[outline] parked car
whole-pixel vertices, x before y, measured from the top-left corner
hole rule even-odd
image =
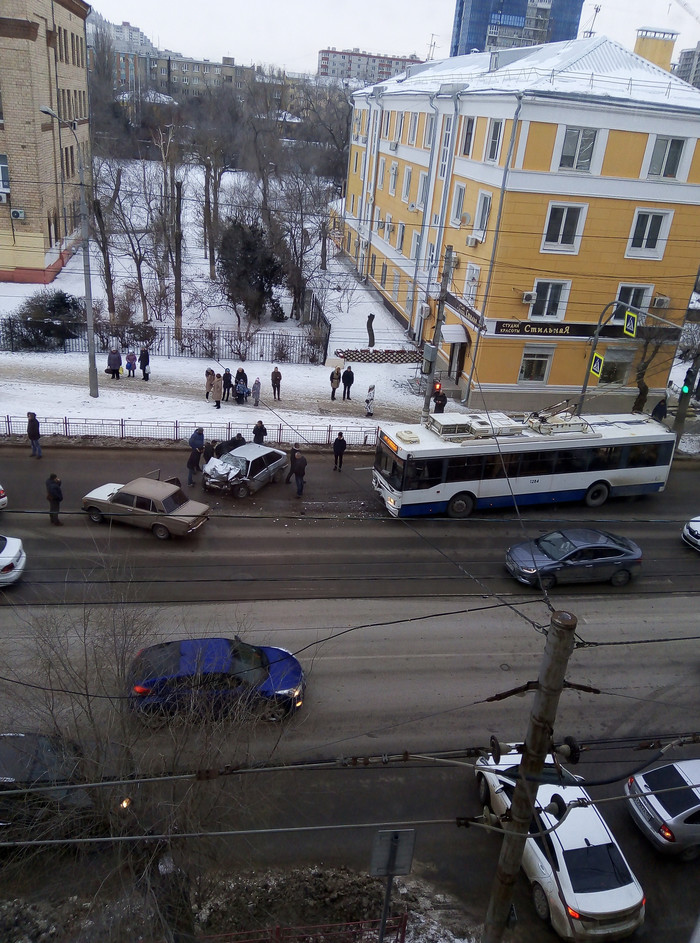
[[[271,481],[279,482],[286,476],[289,466],[289,459],[285,452],[262,445],[251,443],[242,446],[217,458],[211,458],[204,467],[202,477],[202,486],[205,491],[218,491],[231,494],[235,497],[242,498],[256,492]]]
[[[651,769],[630,777],[624,787],[629,800],[628,808],[635,823],[644,835],[658,850],[686,861],[696,858],[700,852],[700,759],[680,761]]]
[[[26,565],[26,556],[22,542],[19,538],[4,536],[0,535],[0,587],[12,584],[19,580],[23,573]]]
[[[522,859],[522,868],[531,886],[533,903],[539,918],[550,922],[556,933],[564,940],[616,940],[630,935],[643,924],[645,913],[645,899],[643,891],[604,820],[594,805],[573,806],[563,818],[545,808],[550,805],[561,805],[558,796],[568,805],[579,800],[591,801],[580,781],[567,772],[559,769],[550,755],[547,759],[541,783],[537,789],[534,812]],[[509,752],[496,763],[492,757],[478,759],[475,768],[480,801],[501,817],[509,811],[516,784],[519,758]]]
[[[143,649],[135,658],[130,669],[129,704],[144,719],[158,724],[177,714],[189,714],[195,717],[223,717],[241,709],[260,709],[267,720],[278,721],[302,707],[305,689],[305,676],[299,661],[288,651],[276,647],[251,645],[237,637],[233,640],[225,638],[204,638],[165,642]]]
[[[94,787],[86,785],[105,777],[118,779],[124,772],[124,766],[117,766],[116,756],[113,752],[97,766],[94,757],[87,758],[76,743],[59,736],[33,733],[0,733],[0,839],[7,841],[31,839],[79,837],[109,828],[117,829],[117,822],[123,822],[131,806],[130,790],[123,787]]]
[[[6,508],[8,503],[8,497],[6,492],[0,483],[0,510]]]
[[[700,550],[700,517],[695,517],[684,525],[681,535],[683,540],[690,546],[696,550]]]
[[[91,521],[98,523],[104,520],[117,521],[150,530],[156,537],[163,540],[192,533],[206,522],[210,513],[210,505],[190,500],[182,490],[177,479],[163,480],[143,476],[126,484],[108,483],[83,496],[82,507],[87,513]]]
[[[535,539],[514,545],[507,550],[505,560],[507,569],[514,578],[525,584],[549,589],[559,583],[610,581],[615,586],[623,586],[639,573],[643,554],[638,545],[626,538],[592,528],[577,527],[557,530]]]

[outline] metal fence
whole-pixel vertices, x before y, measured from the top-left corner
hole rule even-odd
[[[203,423],[172,421],[120,419],[96,419],[39,417],[42,437],[59,436],[67,439],[100,438],[128,441],[186,442],[196,428],[203,427],[206,440],[214,439],[225,442],[239,432],[251,442],[254,423],[226,422]],[[322,447],[331,446],[339,431],[343,434],[350,448],[375,448],[377,441],[377,426],[353,426],[337,422],[321,425],[301,426],[280,422],[274,424],[266,420],[267,435],[266,444],[289,447],[296,442]],[[27,417],[7,416],[0,419],[0,435],[26,437]]]
[[[230,330],[207,328],[186,328],[177,334],[173,326],[149,323],[120,326],[100,321],[95,324],[95,343],[98,354],[115,348],[121,351],[138,350],[145,346],[155,357],[189,357],[213,360],[260,361],[281,363],[324,364],[327,357],[330,334],[330,325],[315,294],[309,293],[303,321],[297,326],[298,334],[250,329]],[[14,317],[0,319],[0,350],[14,351],[43,351],[69,353],[87,353],[87,329],[84,323],[65,323],[52,321],[27,321]]]

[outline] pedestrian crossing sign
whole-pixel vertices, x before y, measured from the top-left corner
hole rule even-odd
[[[590,371],[592,374],[598,378],[600,378],[602,371],[604,359],[600,354],[596,354],[593,358]]]
[[[637,321],[637,315],[628,309],[625,314],[623,333],[628,336],[632,337],[636,337]]]

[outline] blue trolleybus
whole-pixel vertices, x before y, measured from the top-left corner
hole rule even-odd
[[[665,488],[674,452],[675,433],[643,414],[582,416],[537,414],[519,418],[496,412],[487,413],[430,415],[427,426],[394,424],[381,427],[373,471],[373,486],[392,516],[443,515],[463,519],[476,510],[580,500],[593,509],[602,505],[611,496],[629,496],[660,492]]]

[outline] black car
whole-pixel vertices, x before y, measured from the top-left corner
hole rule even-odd
[[[623,586],[637,575],[641,566],[642,552],[638,545],[629,539],[596,529],[583,527],[557,530],[533,540],[514,545],[506,553],[506,566],[511,575],[520,582],[549,589],[559,583],[609,581],[615,586]]]

